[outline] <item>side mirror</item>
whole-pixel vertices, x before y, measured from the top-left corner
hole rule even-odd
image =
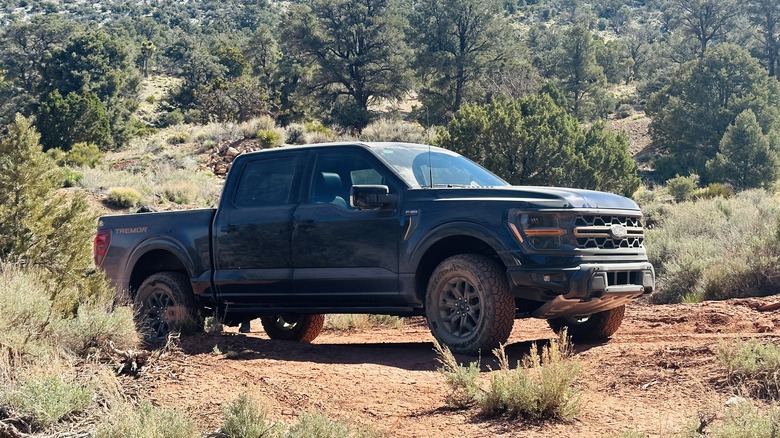
[[[359,210],[385,209],[389,209],[394,207],[398,197],[394,194],[390,194],[388,186],[382,185],[355,185],[351,187],[350,196],[350,205]]]

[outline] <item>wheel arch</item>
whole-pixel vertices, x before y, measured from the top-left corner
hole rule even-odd
[[[169,271],[182,273],[189,278],[192,278],[193,266],[192,262],[187,256],[185,251],[170,242],[162,241],[158,241],[145,244],[134,251],[130,258],[129,268],[129,282],[128,286],[131,299],[145,279],[156,273]]]
[[[437,230],[425,241],[418,245],[417,255],[415,262],[415,296],[424,302],[428,281],[435,268],[444,260],[452,256],[462,254],[478,254],[486,256],[498,262],[502,269],[506,269],[507,263],[501,256],[500,245],[497,238],[493,237],[489,231],[475,224],[452,224],[445,228]]]

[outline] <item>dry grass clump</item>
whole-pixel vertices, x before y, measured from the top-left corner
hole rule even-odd
[[[84,410],[91,404],[94,391],[94,385],[90,384],[85,385],[81,382],[68,380],[59,375],[47,374],[32,374],[24,376],[22,380],[7,384],[8,388],[0,392],[0,399],[7,408],[14,412],[16,417],[24,419],[24,423],[29,425],[31,431],[45,429],[68,415]]]
[[[244,393],[223,408],[225,419],[217,436],[227,438],[323,438],[336,437],[353,438],[374,437],[381,436],[371,428],[357,426],[341,420],[332,418],[322,413],[316,412],[303,412],[294,423],[288,425],[270,420],[267,416],[266,409],[253,398]]]
[[[253,398],[246,394],[241,394],[237,399],[223,408],[225,420],[219,431],[227,438],[248,438],[267,437],[278,431],[278,425],[268,419],[264,408]]]
[[[326,330],[341,331],[354,331],[367,330],[374,327],[402,328],[404,323],[402,318],[396,316],[384,315],[348,314],[329,314],[326,316],[325,327]]]
[[[83,280],[90,288],[79,285],[66,286],[53,292],[50,288],[55,282],[47,271],[0,263],[0,339],[0,406],[1,420],[14,419],[9,421],[28,433],[34,433],[49,428],[70,415],[84,410],[92,405],[96,392],[106,392],[88,377],[78,377],[73,364],[75,358],[101,357],[100,352],[108,349],[109,342],[120,349],[134,348],[138,343],[131,314],[128,309],[113,309],[112,296],[107,292],[110,288],[97,274]],[[82,290],[89,289],[89,296]],[[39,365],[46,364],[45,370]]]
[[[97,426],[94,434],[95,438],[123,438],[127,437],[142,438],[190,438],[198,435],[192,420],[189,416],[177,410],[154,406],[148,402],[143,402],[138,407],[126,403],[116,404]]]
[[[444,378],[449,390],[445,400],[448,405],[458,408],[466,408],[472,406],[477,403],[484,394],[484,390],[479,383],[480,367],[478,361],[471,362],[465,366],[459,363],[449,349],[434,341],[434,345],[437,352],[437,360],[440,364],[437,370]]]
[[[297,420],[288,430],[283,436],[286,438],[322,438],[335,437],[358,438],[367,438],[381,436],[378,432],[370,428],[356,426],[338,419],[332,418],[322,413],[312,412],[304,412],[299,416]]]
[[[579,362],[570,358],[570,346],[565,333],[560,338],[539,349],[534,345],[528,354],[512,368],[502,345],[494,351],[499,363],[499,370],[493,372],[489,385],[486,390],[478,381],[479,373],[479,362],[473,362],[466,366],[460,365],[446,347],[436,346],[440,364],[439,371],[445,378],[450,390],[446,400],[448,404],[460,408],[476,405],[484,415],[503,415],[541,420],[557,420],[570,421],[579,413],[580,400],[575,383],[580,373],[581,366]]]
[[[364,141],[385,142],[425,143],[429,140],[427,131],[420,124],[413,122],[408,122],[396,120],[380,119],[369,124],[359,135],[359,139]]]
[[[720,197],[683,202],[678,204],[654,203],[641,206],[656,228],[647,231],[646,245],[649,259],[655,266],[658,276],[658,289],[650,299],[657,303],[687,302],[738,297],[771,295],[780,292],[780,238],[778,224],[780,217],[780,197],[762,190],[752,190],[740,193],[730,198]],[[642,193],[641,198],[651,198]]]
[[[780,346],[770,340],[747,339],[743,340],[723,342],[716,348],[716,357],[719,363],[727,368],[730,381],[737,386],[744,389],[752,395],[772,399],[780,399]]]
[[[559,341],[553,340],[550,345],[542,347],[540,352],[534,343],[529,352],[517,365],[515,369],[510,368],[503,346],[493,351],[499,361],[500,369],[492,375],[490,388],[480,402],[482,412],[489,415],[505,414],[514,417],[525,417],[539,420],[552,419],[571,421],[579,412],[579,397],[575,384],[580,372],[581,365],[576,361],[569,359],[569,344],[564,334]]]
[[[775,438],[780,436],[780,406],[774,404],[768,408],[762,409],[749,402],[743,402],[729,408],[722,423],[714,425],[707,430],[706,436],[716,438]]]
[[[136,189],[129,187],[114,187],[108,190],[107,197],[108,202],[119,207],[131,208],[139,206],[143,202],[144,198],[142,194]]]

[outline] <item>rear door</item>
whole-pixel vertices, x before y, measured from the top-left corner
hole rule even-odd
[[[295,213],[293,235],[293,287],[297,302],[303,305],[315,305],[332,307],[389,306],[399,303],[399,245],[403,228],[399,210],[400,200],[393,208],[384,210],[356,210],[349,205],[350,188],[356,184],[386,184],[392,193],[399,194],[401,182],[369,152],[361,148],[344,147],[313,150],[310,158],[312,171],[308,181],[309,191]]]
[[[230,170],[239,172],[238,176],[229,178],[231,184],[225,188],[225,195],[230,199],[223,199],[214,221],[214,245],[215,283],[219,300],[225,302],[267,304],[281,303],[292,299],[292,263],[291,254],[292,220],[296,205],[299,182],[301,177],[303,154],[300,150],[287,153],[273,154],[258,154],[244,161],[242,167]]]

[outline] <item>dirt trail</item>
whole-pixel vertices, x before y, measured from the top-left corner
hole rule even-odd
[[[218,335],[201,335],[183,340],[180,351],[155,362],[137,378],[125,378],[126,391],[150,398],[160,404],[184,408],[193,414],[202,431],[215,431],[222,422],[221,406],[246,391],[265,402],[273,418],[290,422],[303,411],[318,411],[356,423],[368,424],[389,436],[407,437],[554,436],[609,436],[629,430],[643,431],[655,436],[669,436],[702,411],[722,411],[724,402],[733,395],[725,380],[725,372],[714,360],[714,351],[721,342],[747,337],[768,337],[780,342],[780,311],[759,312],[754,307],[779,302],[779,297],[683,305],[655,306],[639,302],[629,305],[623,325],[610,342],[575,346],[575,353],[584,365],[581,382],[582,410],[576,421],[566,424],[535,424],[522,421],[488,420],[476,416],[473,411],[457,411],[444,408],[445,387],[442,378],[435,370],[437,365],[429,332],[421,319],[408,320],[402,329],[378,329],[349,333],[325,332],[310,345],[268,340],[257,321],[253,325],[255,332],[245,335],[231,331]],[[517,320],[507,349],[512,363],[521,358],[534,342],[544,342],[554,336],[542,320]],[[483,358],[483,378],[497,365],[489,358]]]

